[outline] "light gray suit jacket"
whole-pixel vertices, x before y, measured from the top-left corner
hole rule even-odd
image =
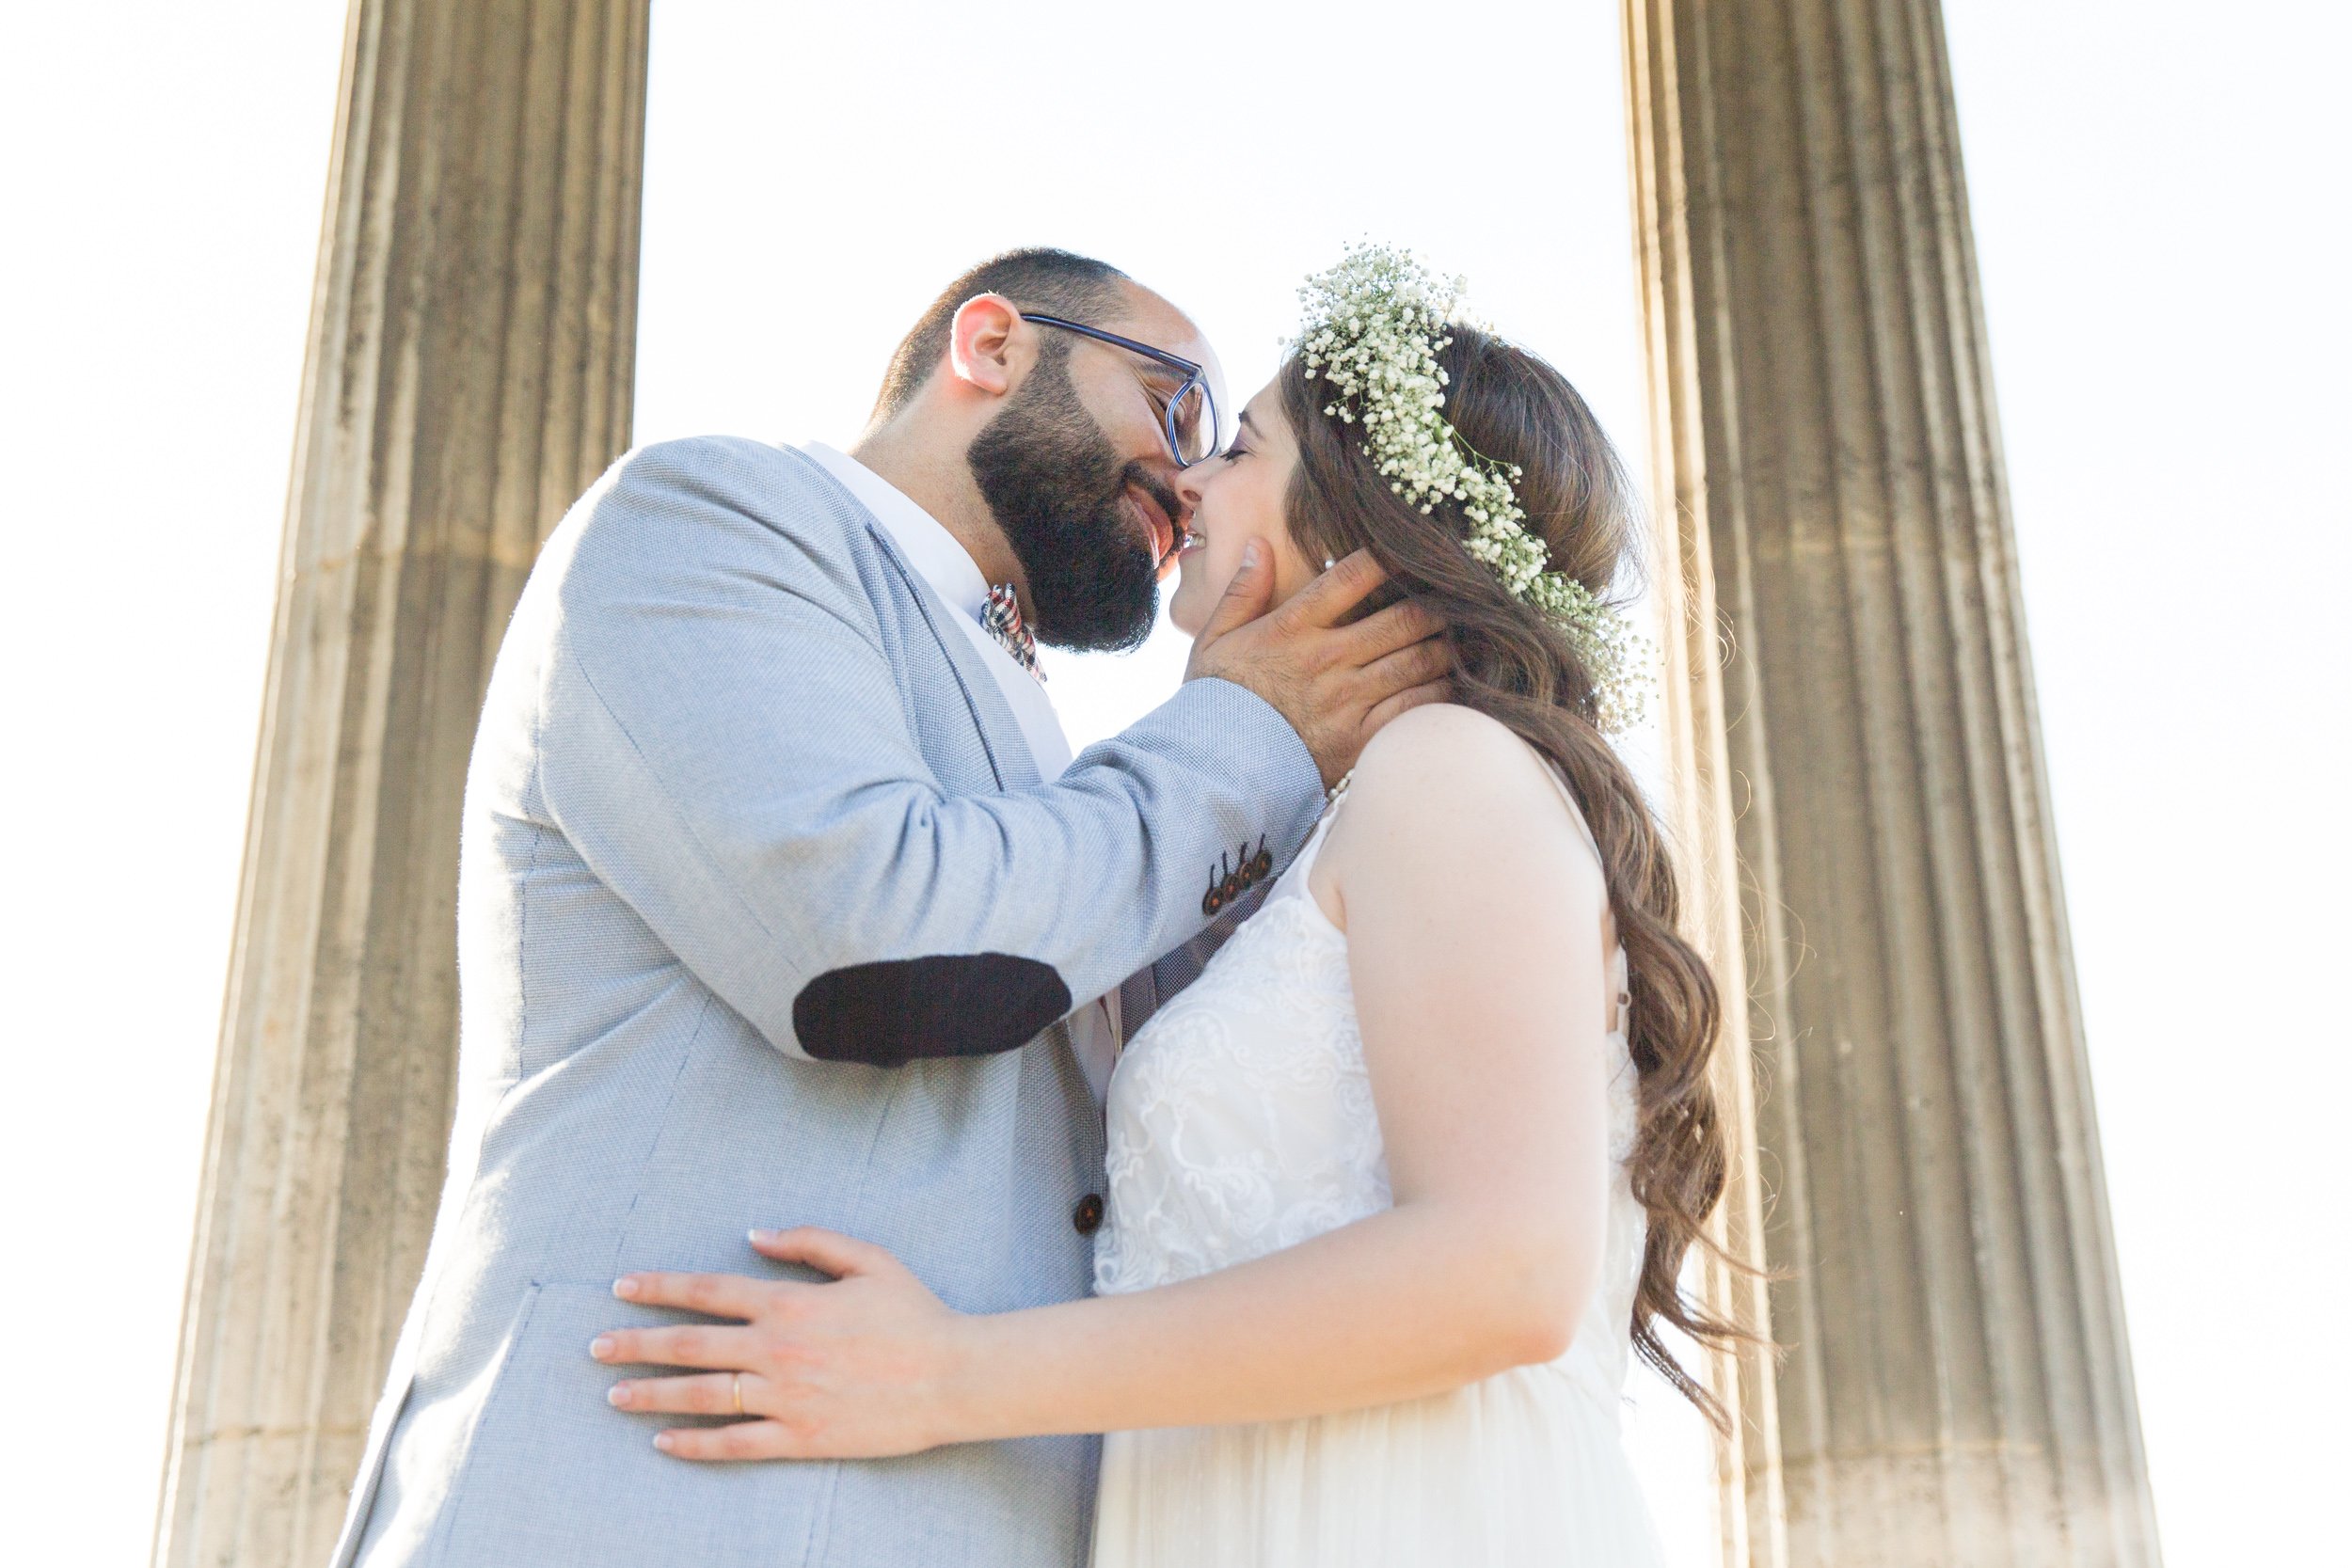
[[[815,1223],[887,1245],[956,1308],[985,1313],[1075,1297],[1089,1290],[1091,1243],[1073,1214],[1101,1185],[1101,1121],[1059,1020],[1171,948],[1179,980],[1196,970],[1204,895],[1241,847],[1288,859],[1321,804],[1317,768],[1287,723],[1240,687],[1203,679],[1042,785],[1002,693],[940,601],[866,510],[804,454],[748,440],[701,437],[628,453],[571,510],[534,566],[497,659],[467,786],[459,901],[461,1079],[449,1173],[428,1259],[373,1426],[335,1567],[835,1564],[1081,1564],[1092,1501],[1096,1445],[1081,1437],[968,1445],[883,1463],[692,1465],[657,1452],[654,1419],[612,1411],[587,1342],[602,1327],[677,1319],[614,1300],[609,1283],[633,1266],[785,1275],[746,1246],[748,1226]]]

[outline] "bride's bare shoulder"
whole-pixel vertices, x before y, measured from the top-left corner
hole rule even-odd
[[[1342,863],[1360,856],[1422,863],[1463,876],[1478,865],[1480,875],[1511,874],[1509,863],[1532,853],[1535,863],[1553,861],[1541,850],[1551,842],[1573,850],[1581,840],[1540,756],[1499,720],[1457,704],[1437,703],[1414,708],[1386,725],[1366,746],[1350,783],[1347,810],[1332,829],[1332,852]]]
[[[1545,786],[1543,764],[1525,741],[1500,721],[1474,709],[1453,703],[1431,703],[1413,708],[1387,724],[1367,744],[1353,773],[1350,789],[1358,803],[1377,800],[1391,809],[1445,810],[1448,803],[1500,802],[1521,796],[1531,785]]]

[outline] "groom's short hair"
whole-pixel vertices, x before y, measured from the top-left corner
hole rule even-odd
[[[952,281],[939,293],[896,348],[877,399],[875,417],[886,420],[902,410],[935,369],[947,349],[953,316],[962,303],[981,293],[999,293],[1023,309],[1089,321],[1113,312],[1123,303],[1120,286],[1129,280],[1126,274],[1104,262],[1058,248],[1036,247],[1009,251],[977,264]]]

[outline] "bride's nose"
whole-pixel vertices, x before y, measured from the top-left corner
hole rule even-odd
[[[1187,516],[1199,509],[1210,470],[1215,467],[1214,461],[1204,461],[1192,464],[1177,472],[1174,488]]]

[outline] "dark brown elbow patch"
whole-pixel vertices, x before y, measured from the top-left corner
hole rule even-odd
[[[1072,1009],[1071,992],[1054,967],[1034,959],[995,953],[878,961],[834,970],[813,979],[793,1001],[793,1024],[803,1049],[815,1059],[891,1067],[916,1059],[988,1055],[1020,1048]]]

